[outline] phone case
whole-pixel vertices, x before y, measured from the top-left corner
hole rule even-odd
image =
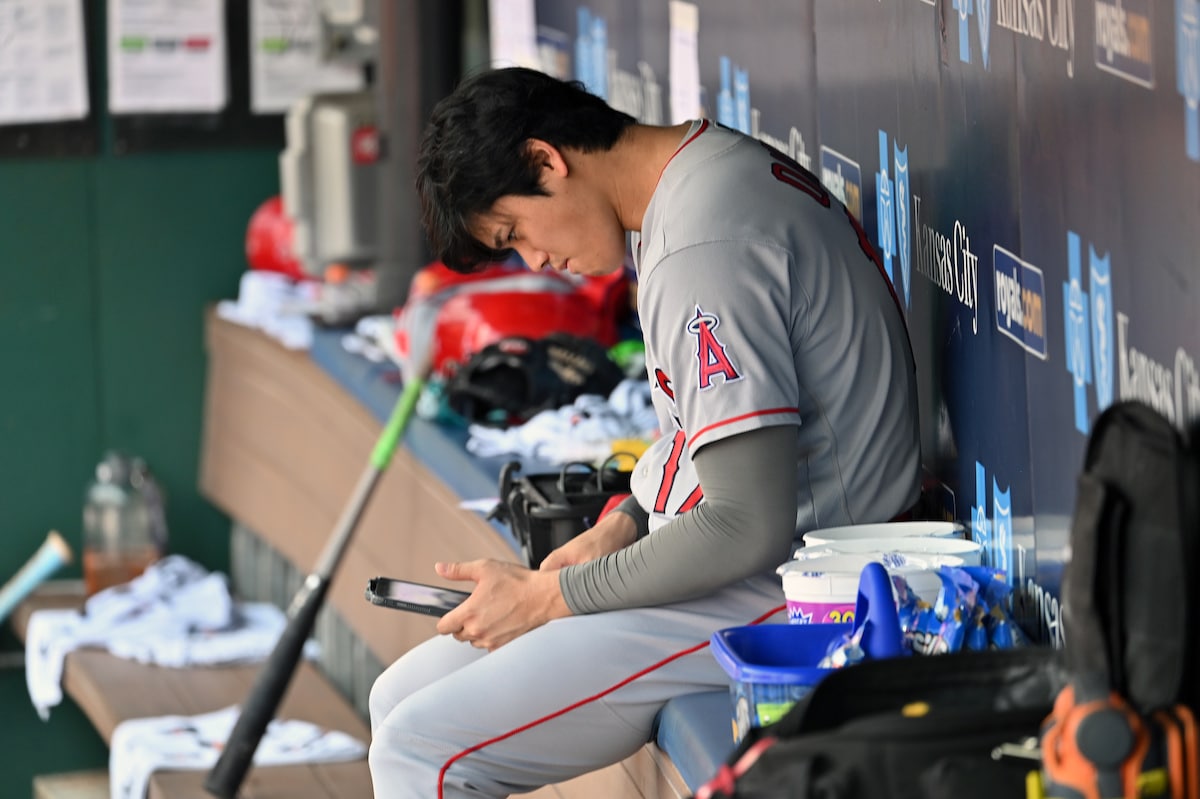
[[[367,599],[374,604],[395,609],[439,617],[447,613],[468,597],[469,593],[398,579],[383,577],[369,579],[365,594]],[[406,589],[411,596],[403,598],[392,595],[397,587]]]

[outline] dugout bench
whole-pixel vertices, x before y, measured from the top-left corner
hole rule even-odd
[[[290,352],[264,334],[220,319],[210,311],[205,318],[208,361],[200,492],[233,519],[230,578],[235,591],[242,598],[285,606],[315,562],[401,389],[390,364],[376,364],[342,349],[340,331],[318,330],[310,352]],[[403,652],[434,634],[435,619],[373,607],[362,595],[368,577],[386,575],[436,583],[433,562],[489,557],[519,561],[518,546],[509,529],[459,507],[461,500],[495,497],[502,459],[480,460],[465,451],[466,432],[415,419],[366,511],[331,588],[314,634],[323,646],[320,662],[303,664],[278,714],[345,731],[368,742],[367,698],[376,675]],[[728,693],[721,691],[683,697],[670,703],[660,717],[655,740],[622,763],[528,795],[537,799],[683,799],[709,778],[732,747]],[[116,724],[127,718],[207,712],[244,701],[258,667],[167,669],[124,661],[100,651],[79,650],[67,656],[63,691],[75,700],[107,742]],[[372,795],[366,759],[349,763],[253,768],[243,786],[243,799],[360,799]],[[158,772],[152,777],[150,799],[209,799],[199,772]],[[20,636],[32,608],[82,602],[82,596],[47,596],[44,591],[29,599],[12,620]],[[36,799],[58,798],[44,785]],[[554,468],[527,462],[525,472]],[[100,787],[103,774],[91,775]]]

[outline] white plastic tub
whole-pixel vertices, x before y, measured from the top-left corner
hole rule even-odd
[[[936,600],[941,583],[936,570],[943,565],[962,565],[962,560],[954,556],[936,555],[924,557],[879,553],[840,554],[801,560],[791,560],[777,568],[777,573],[781,574],[790,623],[844,623],[853,621],[861,571],[868,563],[882,562],[891,574],[902,576],[917,595],[931,603]]]

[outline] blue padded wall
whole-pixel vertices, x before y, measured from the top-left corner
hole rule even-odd
[[[923,458],[938,514],[963,521],[1013,581],[1022,623],[1042,639],[1062,643],[1058,597],[1077,478],[1091,422],[1108,403],[1125,398],[1145,399],[1182,426],[1200,413],[1200,331],[1197,253],[1200,246],[1200,3],[1192,0],[763,0],[743,4],[697,0],[701,100],[705,115],[771,140],[811,168],[855,210],[888,264],[897,292],[904,300],[920,374]],[[557,65],[645,122],[669,122],[669,1],[596,0],[582,5],[539,0],[536,14],[542,44],[558,50]]]

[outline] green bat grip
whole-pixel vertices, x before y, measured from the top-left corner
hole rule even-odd
[[[373,467],[380,472],[386,470],[414,411],[425,381],[419,378],[415,378],[406,382],[402,392],[371,454],[370,461]]]

